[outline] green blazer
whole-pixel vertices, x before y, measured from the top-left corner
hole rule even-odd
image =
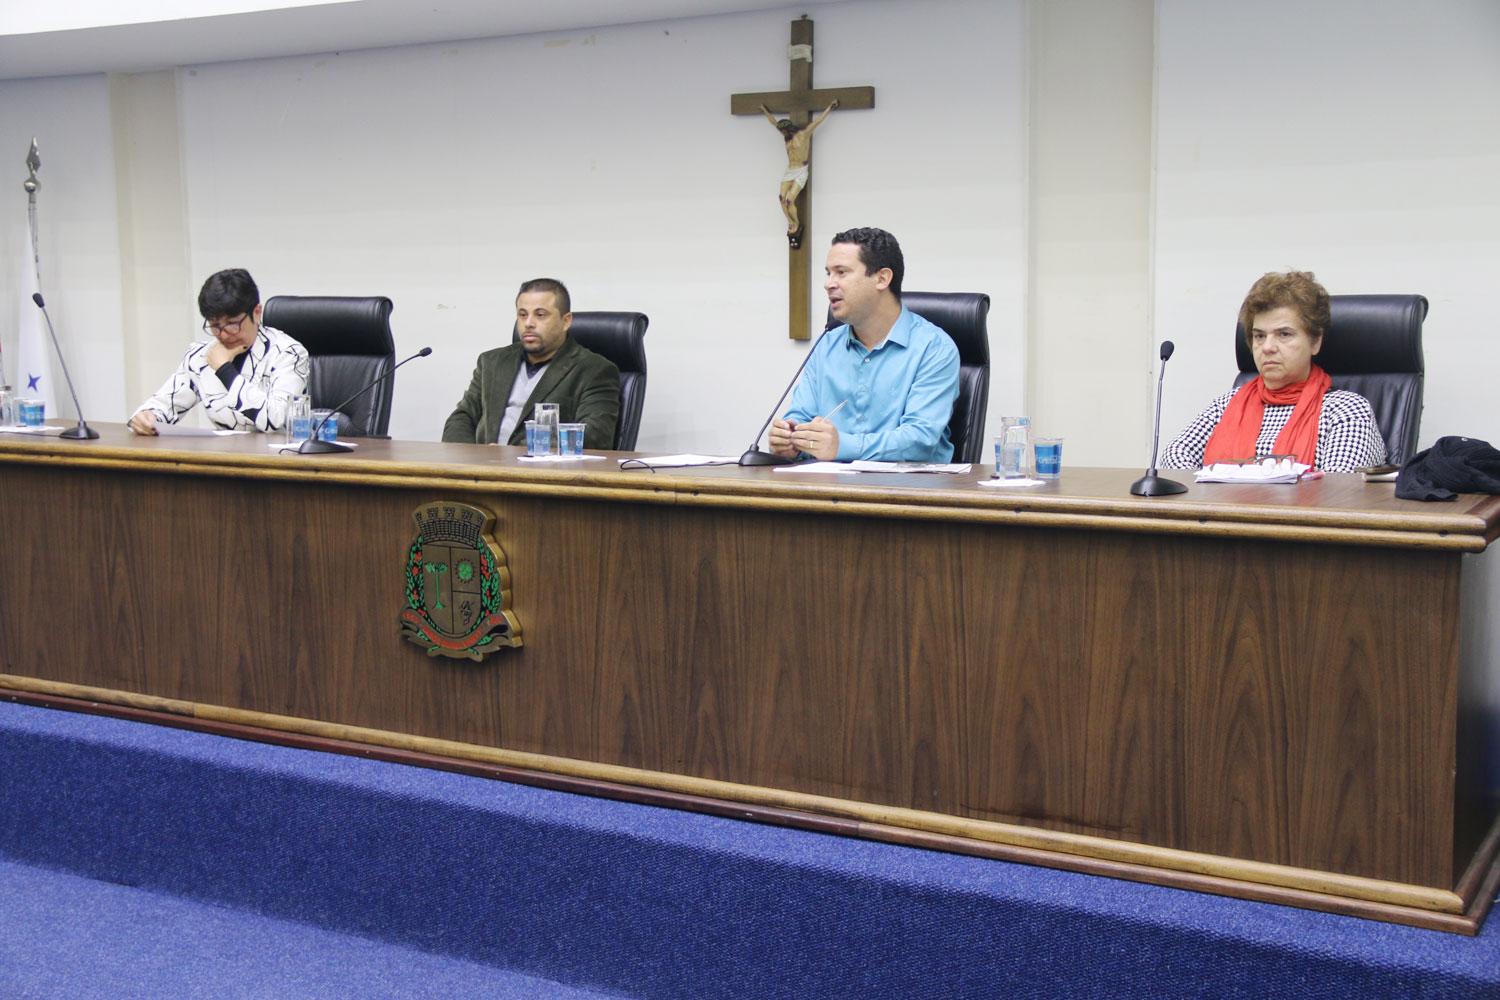
[[[558,403],[561,422],[585,422],[585,448],[612,449],[619,412],[619,373],[615,364],[581,346],[569,336],[553,357],[525,405],[508,445],[525,445],[525,421],[532,418],[536,403]],[[443,442],[494,443],[517,374],[525,357],[519,343],[484,352],[480,355],[469,387],[443,427]]]

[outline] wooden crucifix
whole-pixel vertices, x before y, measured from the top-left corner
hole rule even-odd
[[[805,16],[791,23],[790,66],[790,87],[785,92],[731,94],[731,113],[735,115],[766,115],[776,121],[771,112],[785,112],[788,124],[778,125],[788,149],[788,168],[781,181],[781,195],[788,220],[789,260],[789,300],[788,327],[790,339],[807,340],[810,336],[808,307],[812,261],[804,238],[810,230],[811,184],[811,133],[834,106],[841,110],[873,109],[876,94],[871,86],[817,90],[812,88],[813,21]],[[818,119],[810,120],[811,112],[820,112]],[[798,231],[791,231],[794,219]]]

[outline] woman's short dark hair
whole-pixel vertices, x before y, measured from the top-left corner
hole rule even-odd
[[[1256,314],[1288,306],[1298,313],[1309,336],[1316,340],[1325,333],[1330,321],[1330,301],[1328,293],[1311,272],[1291,271],[1283,273],[1272,272],[1264,275],[1253,284],[1242,305],[1239,318],[1248,344],[1253,344],[1252,324]]]
[[[521,286],[517,294],[517,299],[523,294],[545,292],[550,292],[554,295],[556,308],[560,314],[569,314],[571,310],[571,304],[570,295],[565,285],[559,280],[548,278],[538,278],[526,281]]]
[[[898,242],[894,236],[884,230],[876,228],[856,228],[841,232],[833,237],[832,244],[848,243],[859,246],[860,261],[866,266],[866,275],[871,275],[883,268],[888,268],[893,272],[889,288],[899,302],[901,295],[902,282],[904,275],[904,258]]]
[[[220,271],[210,276],[203,285],[198,296],[198,306],[201,316],[206,320],[250,314],[260,303],[258,288],[248,272],[240,267]]]

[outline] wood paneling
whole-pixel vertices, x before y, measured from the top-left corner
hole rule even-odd
[[[1494,819],[1493,806],[1454,784],[1462,677],[1495,668],[1459,655],[1460,550],[1483,545],[1499,515],[1488,497],[1436,512],[1340,476],[1299,487],[1195,489],[1183,502],[1123,499],[1130,473],[1076,472],[1049,493],[1001,497],[966,480],[887,476],[849,482],[735,469],[649,474],[522,468],[507,449],[372,442],[355,457],[307,463],[249,452],[239,443],[134,441],[117,435],[74,454],[49,443],[0,444],[0,500],[19,531],[0,553],[0,654],[5,674],[475,746],[829,800],[820,809],[920,814],[979,822],[975,837],[1015,828],[1450,892]],[[445,497],[493,510],[526,645],[474,662],[431,657],[398,637],[402,568],[416,506]]]

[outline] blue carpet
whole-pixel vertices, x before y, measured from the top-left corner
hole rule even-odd
[[[237,910],[7,862],[0,862],[0,995],[9,1000],[323,1000],[340,997],[368,1000],[450,1000],[461,996],[498,1000],[607,1000],[604,994],[576,989],[478,964]]]
[[[424,769],[251,743],[116,720],[0,703],[0,855],[18,862],[274,919],[592,990],[649,998],[1015,997],[1238,998],[1500,997],[1500,918],[1475,938],[572,795]]]

